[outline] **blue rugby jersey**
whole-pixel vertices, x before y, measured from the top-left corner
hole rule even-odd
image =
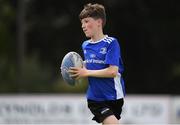
[[[124,81],[121,75],[123,73],[124,69],[122,60],[121,55],[120,47],[118,41],[118,40],[113,37],[108,37],[107,35],[102,39],[98,41],[94,42],[93,42],[90,40],[84,41],[82,45],[82,48],[84,53],[84,57],[86,65],[86,68],[90,70],[98,70],[103,69],[109,67],[109,65],[114,65],[119,67],[119,71],[117,76],[114,78],[104,78],[92,77],[88,77],[89,87],[88,85],[87,95],[87,99],[95,100],[96,101],[115,100],[123,98],[125,95],[125,90]]]

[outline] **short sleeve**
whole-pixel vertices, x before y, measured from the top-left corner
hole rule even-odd
[[[105,59],[105,63],[110,65],[114,65],[119,66],[120,56],[121,55],[120,52],[120,47],[118,42],[116,39],[112,41],[109,46],[107,52]]]

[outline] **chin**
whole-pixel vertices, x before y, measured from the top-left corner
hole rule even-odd
[[[87,34],[84,35],[89,38],[91,37],[91,35]]]
[[[90,36],[86,35],[87,38],[90,38]]]

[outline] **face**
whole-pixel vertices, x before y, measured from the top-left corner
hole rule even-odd
[[[83,32],[85,33],[86,37],[93,37],[98,31],[98,27],[99,29],[102,24],[100,19],[95,19],[91,17],[88,17],[81,20],[81,21]]]

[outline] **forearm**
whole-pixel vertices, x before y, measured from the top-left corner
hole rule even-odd
[[[118,72],[118,68],[113,68],[109,67],[104,69],[98,70],[87,70],[87,76],[90,77],[99,77],[102,78],[100,77],[107,78],[112,78],[116,77],[116,76]]]

